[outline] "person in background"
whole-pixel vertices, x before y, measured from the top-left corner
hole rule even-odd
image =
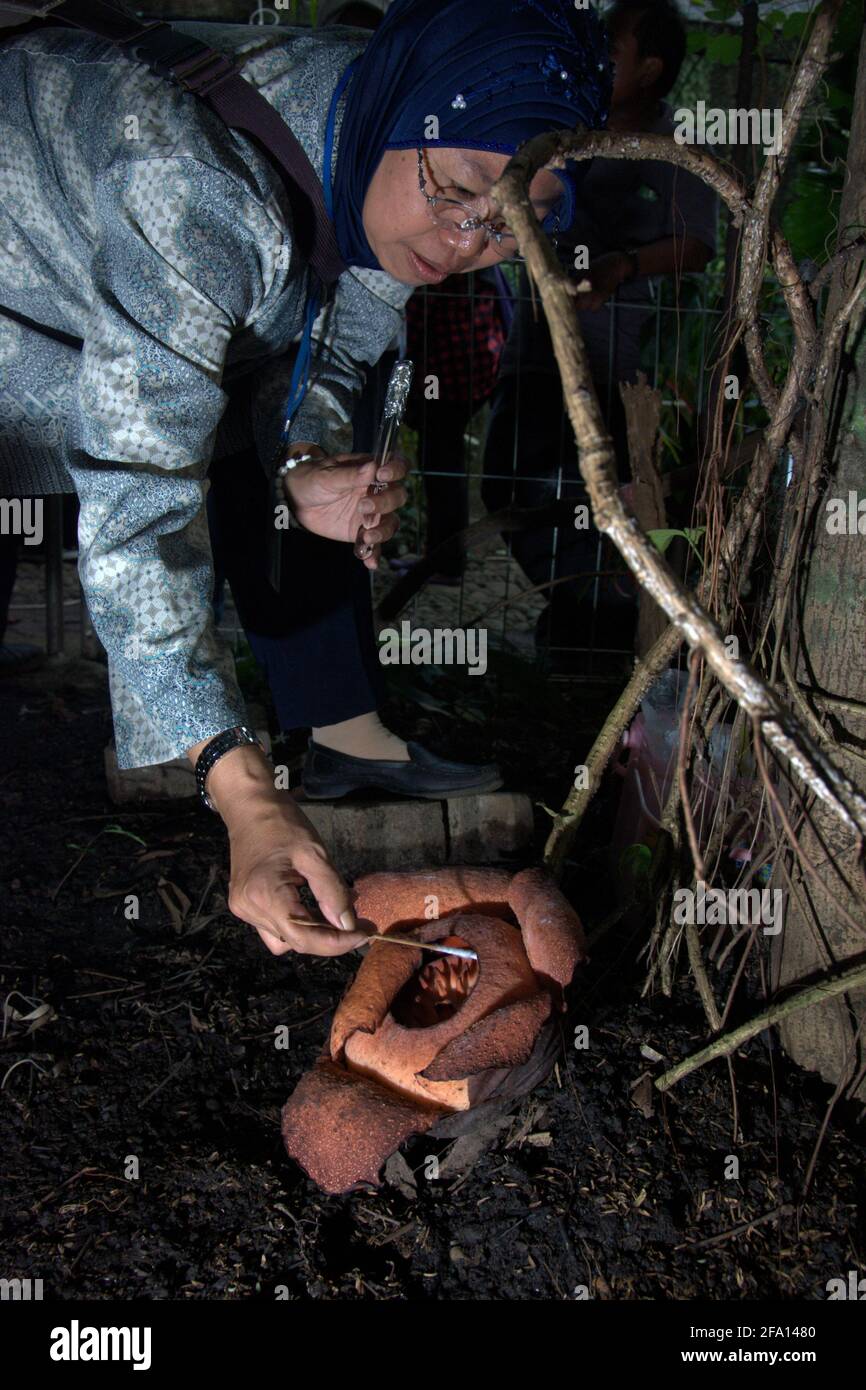
[[[407,423],[418,432],[419,463],[423,472],[426,500],[426,551],[437,555],[435,570],[429,582],[457,585],[465,569],[464,550],[456,535],[469,525],[469,489],[464,453],[464,434],[472,417],[492,395],[506,336],[497,286],[489,271],[473,276],[451,276],[438,286],[430,286],[425,293],[413,295],[407,305],[407,355],[419,365],[412,383]],[[392,570],[405,571],[419,559],[411,554],[391,562]]]
[[[617,383],[635,381],[640,362],[641,331],[652,313],[651,277],[703,270],[715,252],[717,203],[713,192],[695,176],[665,161],[595,158],[584,180],[576,220],[557,247],[563,265],[576,280],[587,280],[590,287],[575,297],[579,322],[604,420],[614,443],[621,482],[630,479],[624,412]],[[537,296],[533,305],[526,271],[521,267],[519,293],[497,385],[485,444],[483,500],[491,512],[513,503],[526,508],[542,506],[561,496],[588,502],[580,477],[573,433],[564,410],[560,378],[544,313]],[[548,603],[536,626],[537,644],[551,647],[552,670],[588,671],[586,657],[568,648],[630,649],[636,620],[636,589],[628,573],[592,578],[596,571],[622,567],[611,545],[600,546],[596,528],[578,530],[569,525],[511,533],[512,552],[534,586],[565,580],[547,590]],[[676,81],[686,52],[686,31],[672,0],[618,0],[605,14],[614,66],[614,84],[608,128],[613,131],[673,133],[673,108],[663,100]],[[589,269],[575,269],[575,248],[587,247]]]

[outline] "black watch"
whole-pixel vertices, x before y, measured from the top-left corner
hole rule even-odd
[[[200,798],[209,810],[216,812],[216,807],[206,792],[206,782],[208,774],[219,759],[234,748],[245,745],[257,745],[265,751],[261,741],[253,730],[245,726],[236,726],[218,734],[209,742],[198,756],[195,766],[195,777]]]

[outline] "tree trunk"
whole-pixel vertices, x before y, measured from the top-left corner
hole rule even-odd
[[[826,400],[811,410],[823,410],[830,423],[824,484],[815,509],[808,562],[798,579],[797,608],[799,648],[796,675],[809,703],[834,740],[833,758],[861,788],[866,780],[866,514],[856,527],[856,502],[866,498],[866,335],[862,300],[850,323],[837,374],[831,373]],[[818,868],[820,880],[797,869],[792,875],[797,891],[788,903],[786,926],[777,948],[777,984],[784,985],[866,952],[866,941],[859,848],[845,828],[819,804],[811,807],[811,823],[800,836],[800,847]],[[858,1099],[866,1099],[866,990],[859,990],[796,1014],[780,1029],[785,1048],[798,1063],[835,1083],[843,1082]],[[846,184],[841,201],[838,246],[855,239],[866,223],[866,32],[864,28],[854,100]],[[856,259],[839,266],[831,282],[825,319],[828,324],[865,270]],[[828,500],[842,499],[848,511],[850,494],[855,493],[853,533],[833,534],[828,529]],[[830,892],[844,905],[857,926],[845,921]]]

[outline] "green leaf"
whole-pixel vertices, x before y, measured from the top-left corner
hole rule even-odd
[[[687,52],[703,52],[707,45],[708,39],[706,34],[696,30],[690,30],[687,35]]]
[[[697,543],[705,533],[706,527],[698,528],[674,529],[662,529],[650,531],[646,534],[659,551],[664,554],[674,538],[682,538],[690,545],[701,565],[703,565],[703,557],[698,547]]]
[[[832,85],[828,87],[826,100],[828,105],[831,109],[842,109],[850,111],[852,108],[852,93],[837,86]]]
[[[813,166],[801,167],[795,170],[786,192],[786,201],[782,211],[782,227],[797,261],[807,257],[820,263],[824,259],[826,239],[832,235],[835,224],[834,209],[838,205],[834,181],[828,170]]]
[[[683,535],[681,531],[673,529],[661,529],[657,530],[652,530],[647,533],[649,538],[659,551],[663,555],[674,538]]]
[[[785,39],[797,39],[801,38],[805,31],[809,20],[809,15],[804,12],[795,12],[787,15],[782,28],[782,34]]]
[[[704,534],[705,528],[680,529],[662,529],[652,530],[647,533],[650,539],[659,551],[664,554],[674,538],[682,538],[692,544]]]
[[[707,45],[707,56],[713,61],[725,66],[731,66],[739,60],[742,42],[741,35],[720,34],[711,38]]]
[[[131,839],[146,848],[147,846],[146,841],[137,835],[125,829],[118,825],[113,824],[106,827],[103,833],[109,833],[119,835]]]
[[[642,843],[635,843],[624,850],[620,857],[619,864],[619,874],[635,885],[645,882],[648,878],[652,862],[652,853],[649,847]]]
[[[778,44],[780,37],[781,20],[775,25],[770,21],[772,17],[768,16],[764,18],[759,18],[757,28],[757,52],[763,53],[767,48]]]

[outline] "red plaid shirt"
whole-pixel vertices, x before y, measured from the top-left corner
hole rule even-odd
[[[427,378],[432,374],[438,378],[439,399],[451,402],[470,402],[475,410],[492,395],[507,334],[500,311],[497,292],[476,278],[474,296],[470,294],[470,276],[460,274],[450,276],[438,286],[431,286],[410,298],[407,305],[408,356],[417,364],[411,394],[419,401],[424,400]]]

